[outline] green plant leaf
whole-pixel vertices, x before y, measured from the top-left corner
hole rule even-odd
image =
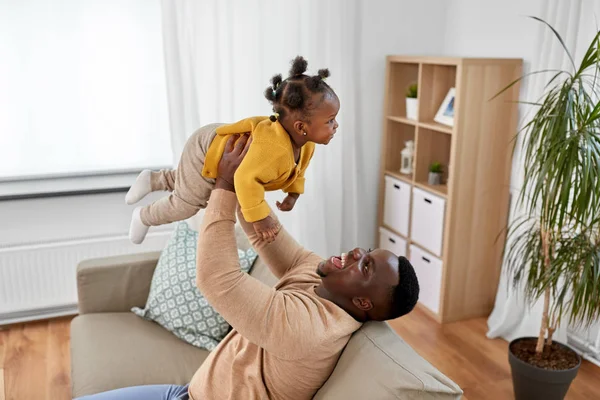
[[[544,20],[538,17],[532,16],[529,17],[533,19],[543,23],[544,24],[549,28],[550,28],[561,44],[567,55],[572,65],[574,70],[578,69],[575,67],[575,63],[572,56],[559,33],[548,23]]]
[[[436,173],[441,173],[443,172],[443,168],[440,162],[434,162],[430,165],[429,172]]]
[[[521,154],[524,169],[523,186],[516,199],[524,214],[507,227],[504,254],[506,270],[515,285],[523,281],[527,300],[536,301],[549,289],[551,296],[550,314],[558,321],[568,318],[572,324],[587,325],[600,318],[600,84],[600,31],[592,40],[579,66],[576,66],[560,35],[546,21],[532,17],[548,26],[563,46],[573,66],[573,72],[557,71],[547,80],[542,97],[536,101],[527,103],[534,106],[534,110],[519,132],[519,141],[522,146]],[[545,70],[530,73],[513,82],[499,93],[495,97],[525,77],[549,71]],[[543,250],[546,243],[550,250],[547,264]],[[546,233],[549,241],[543,241]]]
[[[408,98],[417,98],[418,94],[418,87],[417,83],[413,83],[409,85],[407,89],[406,96]]]

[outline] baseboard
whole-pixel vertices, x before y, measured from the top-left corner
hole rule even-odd
[[[78,314],[78,309],[77,304],[70,304],[62,306],[50,307],[43,309],[26,310],[0,314],[0,326],[33,321],[60,317],[74,315]]]

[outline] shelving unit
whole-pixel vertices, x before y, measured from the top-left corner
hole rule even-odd
[[[410,259],[417,273],[421,287],[420,306],[441,323],[488,315],[493,306],[500,272],[503,241],[502,233],[507,221],[512,147],[511,141],[516,133],[517,117],[518,84],[497,98],[492,97],[522,73],[522,59],[487,59],[435,57],[387,56],[379,205],[379,223],[380,247],[387,248]],[[436,122],[434,118],[450,88],[456,88],[454,106],[454,121],[452,127]],[[405,92],[408,86],[417,81],[419,103],[417,120],[406,118]],[[413,173],[401,174],[401,151],[408,140],[415,140]],[[442,185],[428,185],[429,167],[435,161],[443,165]]]

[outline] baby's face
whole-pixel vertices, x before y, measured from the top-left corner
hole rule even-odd
[[[340,108],[340,103],[338,97],[334,95],[325,95],[325,98],[319,106],[319,107],[312,111],[310,119],[310,123],[306,126],[307,139],[312,142],[325,145],[329,143],[335,134],[338,127],[338,124],[336,118]]]

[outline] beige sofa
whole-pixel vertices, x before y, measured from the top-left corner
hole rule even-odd
[[[71,322],[71,338],[72,396],[76,397],[128,386],[151,384],[186,384],[209,353],[183,342],[157,324],[143,320],[130,312],[131,307],[145,305],[159,253],[141,254],[83,261],[77,268],[77,278],[80,315]],[[371,399],[460,399],[462,393],[459,387],[422,358],[385,323],[369,322],[354,334],[344,351],[332,375],[316,395],[315,399],[338,400]],[[272,286],[276,279],[259,258],[250,274]]]

